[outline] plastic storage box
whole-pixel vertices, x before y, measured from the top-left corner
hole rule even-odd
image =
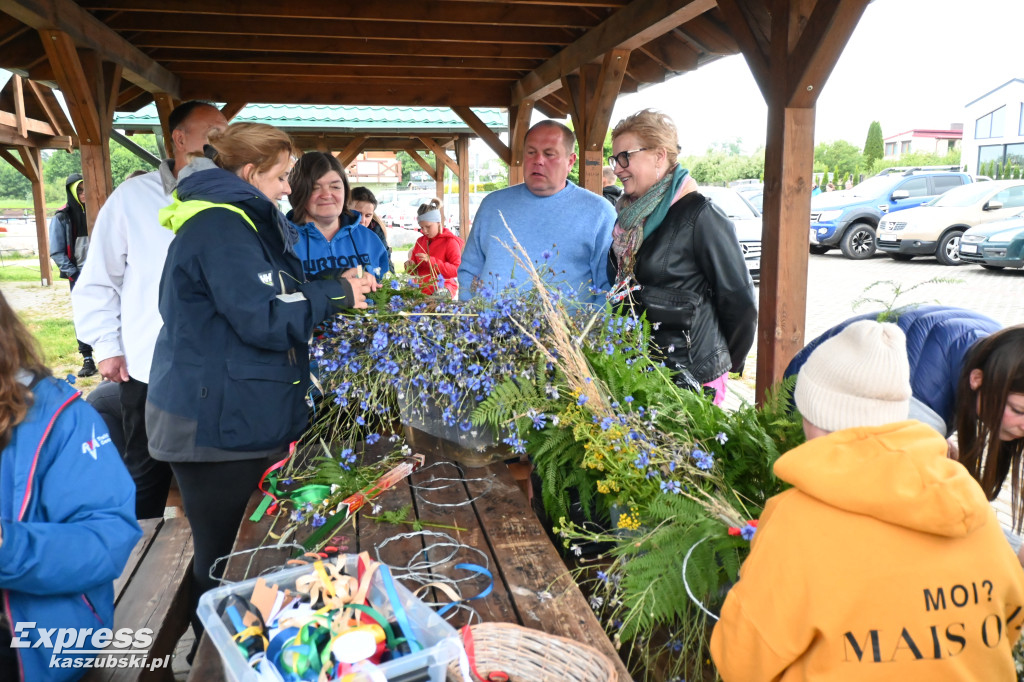
[[[478,427],[474,426],[470,431],[465,431],[457,426],[447,426],[444,422],[441,409],[431,401],[419,402],[409,398],[411,392],[400,392],[397,399],[401,423],[414,431],[410,433],[408,428],[405,435],[410,446],[419,451],[432,449],[425,443],[420,441],[415,430],[442,440],[447,443],[437,454],[443,457],[454,460],[467,467],[482,467],[498,461],[515,457],[505,445],[498,442],[491,428],[486,426]],[[460,419],[468,419],[468,415],[460,415]]]
[[[461,646],[457,631],[396,580],[395,586],[415,637],[425,647],[421,651],[381,664],[379,668],[390,682],[445,682],[447,665],[457,657]],[[262,682],[282,679],[273,669],[257,673],[249,664],[233,640],[216,609],[229,594],[249,597],[259,577],[263,578],[269,585],[277,585],[282,588],[294,588],[297,579],[314,571],[312,564],[289,568],[234,584],[213,589],[202,595],[198,608],[198,614],[221,657],[227,677],[235,682]],[[379,570],[372,577],[368,598],[382,614],[390,619],[393,615]],[[357,559],[356,555],[345,555],[336,559],[349,575],[356,575]]]

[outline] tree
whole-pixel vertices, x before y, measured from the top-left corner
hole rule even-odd
[[[884,143],[881,126],[878,121],[872,121],[869,127],[863,153],[865,161],[867,166],[872,166],[876,160],[882,159],[884,155]]]
[[[31,184],[29,180],[5,160],[0,160],[0,199],[31,200]]]
[[[818,144],[814,151],[814,161],[816,166],[821,165],[835,172],[832,177],[838,178],[847,173],[851,173],[862,163],[863,159],[861,152],[855,145],[843,140],[839,140],[831,142]]]

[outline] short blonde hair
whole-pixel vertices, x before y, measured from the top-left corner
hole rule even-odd
[[[676,164],[680,147],[679,147],[677,130],[675,124],[668,115],[652,109],[644,109],[620,121],[612,131],[612,140],[624,134],[631,133],[637,136],[644,147],[650,149],[665,149],[667,161],[670,167]]]
[[[294,155],[294,146],[292,140],[287,133],[270,125],[259,123],[242,122],[229,125],[224,131],[213,130],[209,137],[209,143],[216,151],[213,161],[218,166],[235,174],[247,164],[253,164],[259,173],[265,173],[279,163],[282,153]]]

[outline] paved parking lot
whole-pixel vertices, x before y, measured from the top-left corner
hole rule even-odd
[[[970,309],[987,315],[1007,326],[1024,323],[1024,270],[989,271],[975,265],[952,267],[941,265],[933,258],[920,258],[907,262],[899,262],[883,255],[864,261],[853,261],[844,257],[837,249],[824,255],[811,255],[809,261],[806,330],[806,340],[810,340],[837,323],[855,314],[881,309],[880,304],[867,304],[854,310],[853,305],[856,300],[865,297],[892,299],[892,287],[882,283],[865,292],[867,287],[876,282],[892,280],[905,289],[934,278],[954,279],[959,281],[927,284],[901,296],[897,305],[908,303],[934,303]]]

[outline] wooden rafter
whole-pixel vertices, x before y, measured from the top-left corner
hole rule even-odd
[[[206,99],[216,101],[232,101],[250,97],[254,87],[267,88],[273,86],[275,102],[283,104],[301,104],[308,103],[368,105],[381,106],[470,106],[493,107],[508,106],[508,90],[502,82],[475,83],[453,80],[445,82],[426,82],[416,79],[397,79],[384,83],[372,78],[355,77],[347,81],[348,87],[326,91],[320,83],[292,80],[285,83],[275,78],[252,77],[244,80],[206,79],[192,79],[182,84],[182,95],[187,99]]]
[[[72,0],[5,0],[1,9],[23,23],[40,31],[52,32],[57,31],[67,34],[75,45],[95,51],[102,59],[123,66],[126,79],[150,92],[164,92],[176,94],[179,86],[178,78],[126,40]]]
[[[344,13],[347,21],[372,20],[386,22],[410,22],[416,24],[437,24],[462,23],[507,26],[541,26],[588,29],[594,24],[586,7],[575,8],[558,3],[554,5],[478,3],[453,3],[440,0],[391,0],[386,3],[346,3]],[[205,0],[201,4],[190,0],[103,0],[99,2],[86,1],[82,4],[90,9],[104,9],[146,12],[154,11],[195,16],[200,22],[208,16],[224,15],[235,16],[240,12],[236,0]],[[285,5],[276,0],[249,0],[245,5],[245,15],[254,17],[313,19],[318,22],[327,17],[337,16],[339,8],[335,0],[313,0]]]
[[[0,158],[2,158],[13,167],[22,175],[27,178],[31,179],[29,172],[26,168],[21,158],[14,156],[8,149],[0,149]],[[23,149],[25,147],[19,147],[19,149]]]
[[[485,144],[504,162],[508,164],[510,160],[510,151],[508,146],[501,141],[497,134],[492,131],[469,107],[457,107],[452,107],[452,111],[462,119]]]
[[[342,165],[346,167],[353,162],[356,158],[363,150],[369,137],[368,135],[360,135],[353,138],[337,156]]]
[[[28,132],[27,125],[27,119],[25,111],[25,106],[23,84],[23,79],[15,73],[12,77],[15,117],[15,126],[19,135],[23,136],[27,136]]]
[[[433,177],[435,173],[435,169],[420,155],[415,145],[410,142],[407,146],[405,150],[409,155],[422,169]]]
[[[435,155],[435,159],[440,161],[457,175],[458,169],[457,164],[437,142],[429,137],[421,136],[417,138],[425,145],[425,147]]]
[[[247,104],[245,101],[237,101],[235,102],[229,102],[221,107],[221,112],[227,121],[231,121],[244,109]]]
[[[710,10],[716,6],[715,0],[636,0],[620,10],[519,81],[513,88],[513,102],[543,97],[557,89],[560,85],[562,75],[574,72],[581,66],[596,61],[611,50],[622,49],[631,50],[639,47],[690,19]]]
[[[27,80],[28,89],[46,116],[48,122],[55,132],[51,134],[63,136],[72,135],[74,131],[63,110],[60,106],[52,90],[33,81]]]

